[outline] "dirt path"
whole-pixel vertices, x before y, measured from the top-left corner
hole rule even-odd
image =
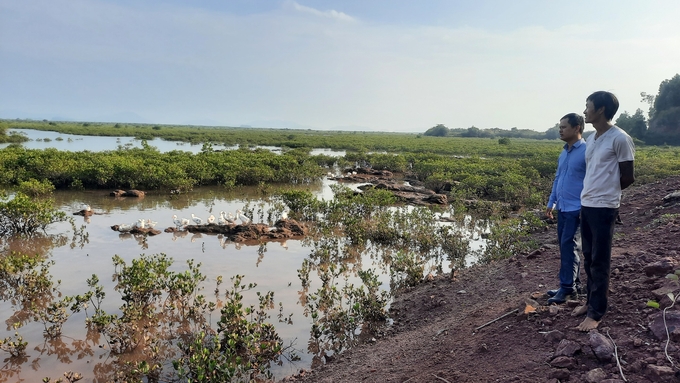
[[[598,330],[589,334],[579,332],[574,328],[583,319],[570,316],[571,309],[577,302],[568,302],[564,305],[547,307],[547,297],[536,297],[538,312],[525,314],[525,309],[533,293],[556,287],[559,259],[555,228],[534,235],[542,245],[538,254],[517,256],[491,265],[470,267],[452,281],[448,276],[437,278],[400,295],[392,305],[391,315],[396,321],[376,342],[361,345],[338,356],[322,367],[286,380],[309,382],[601,382],[653,382],[680,381],[680,313],[675,306],[666,315],[671,338],[667,351],[675,366],[666,357],[666,335],[661,312],[671,302],[663,288],[680,293],[680,285],[664,276],[680,268],[680,198],[664,201],[665,196],[680,190],[680,177],[672,177],[662,181],[625,190],[620,211],[624,224],[616,227],[613,252],[609,310]],[[478,330],[475,328],[516,309],[519,311]],[[662,309],[647,307],[648,300],[658,300]],[[615,344],[623,376],[612,353]]]

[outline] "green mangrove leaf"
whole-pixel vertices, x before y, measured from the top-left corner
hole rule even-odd
[[[649,307],[658,308],[660,307],[658,302],[651,300],[650,299],[647,303],[648,308]]]

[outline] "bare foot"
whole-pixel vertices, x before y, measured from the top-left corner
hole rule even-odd
[[[571,316],[578,316],[583,315],[587,313],[588,306],[586,305],[580,305],[582,306],[578,306],[572,311]]]
[[[589,317],[586,317],[582,323],[577,326],[578,331],[587,332],[596,328],[597,328],[600,322],[593,319]]]

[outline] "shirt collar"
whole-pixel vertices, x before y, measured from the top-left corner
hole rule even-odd
[[[585,139],[581,138],[572,145],[572,147],[570,150],[567,143],[564,144],[564,149],[571,152],[571,149],[579,147],[586,142],[583,140]]]

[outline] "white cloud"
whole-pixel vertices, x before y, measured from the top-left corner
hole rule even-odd
[[[352,22],[356,21],[356,19],[344,13],[335,10],[321,11],[314,8],[302,5],[294,1],[288,0],[284,3],[286,7],[289,7],[299,12],[309,14],[320,17],[329,18],[341,21],[346,21]]]

